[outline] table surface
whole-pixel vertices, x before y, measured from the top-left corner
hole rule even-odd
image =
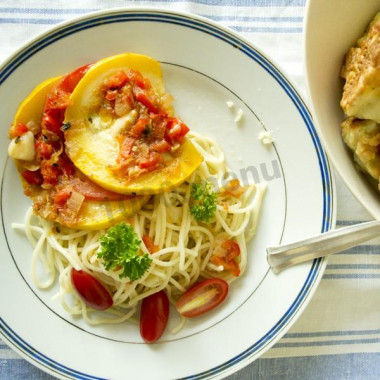
[[[262,357],[228,378],[231,379],[380,379],[380,238],[330,257],[322,280],[315,294],[303,314],[283,338]],[[303,21],[305,14],[305,0],[200,0],[196,1],[174,0],[129,1],[115,0],[88,0],[76,1],[36,0],[32,2],[25,0],[0,0],[0,60],[2,61],[26,41],[57,23],[92,11],[114,7],[143,5],[185,11],[210,18],[241,33],[277,62],[284,72],[290,76],[306,97],[303,69],[302,44]],[[26,361],[0,341],[0,379],[48,379],[53,378]],[[339,176],[335,174],[337,191],[337,227],[349,225],[371,220],[370,216],[348,191]]]

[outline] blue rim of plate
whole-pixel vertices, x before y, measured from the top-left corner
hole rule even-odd
[[[18,52],[6,62],[0,70],[0,85],[20,66],[33,55],[56,41],[80,31],[107,24],[136,21],[145,21],[172,24],[206,33],[238,49],[258,64],[272,76],[285,92],[292,102],[301,116],[310,135],[318,158],[323,192],[323,213],[321,227],[321,232],[325,232],[333,227],[334,219],[334,187],[328,161],[308,110],[297,91],[272,62],[235,32],[201,17],[188,14],[156,10],[140,10],[116,9],[105,12],[98,12],[84,16],[57,26],[32,42]],[[304,283],[296,298],[282,317],[265,335],[246,350],[223,364],[206,371],[184,378],[185,379],[204,379],[221,375],[239,363],[256,355],[279,335],[304,303],[323,267],[323,259],[315,259]],[[86,379],[101,379],[101,378],[81,372],[63,365],[36,350],[19,336],[4,320],[0,317],[0,332],[4,339],[32,362],[48,372],[69,378]]]

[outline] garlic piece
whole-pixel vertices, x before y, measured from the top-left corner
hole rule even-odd
[[[27,161],[33,161],[35,157],[35,144],[33,132],[29,131],[19,137],[12,139],[8,147],[8,152],[9,156],[15,159]]]

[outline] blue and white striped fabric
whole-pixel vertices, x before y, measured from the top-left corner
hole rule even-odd
[[[320,285],[306,310],[289,332],[264,356],[229,378],[239,379],[380,379],[380,239],[368,243],[331,257]],[[176,0],[125,1],[121,0],[88,0],[76,1],[36,0],[32,2],[25,0],[0,0],[0,62],[28,40],[53,25],[73,17],[104,8],[128,6],[144,6],[166,8],[194,13],[211,19],[238,31],[276,61],[305,94],[302,57],[302,25],[305,12],[305,0],[200,0],[196,1]],[[52,378],[24,360],[0,341],[0,379],[47,379]],[[370,217],[345,188],[341,180],[337,177],[338,208],[337,227],[370,220]]]

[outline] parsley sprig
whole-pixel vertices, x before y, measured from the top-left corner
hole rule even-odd
[[[103,259],[103,262],[107,270],[118,269],[123,269],[119,276],[121,278],[127,277],[132,281],[141,278],[149,267],[152,260],[151,259],[148,254],[141,254],[140,250],[141,242],[137,235],[133,230],[132,226],[125,223],[120,223],[108,229],[107,233],[100,237],[100,247],[97,253],[98,257]]]
[[[198,183],[193,183],[192,186],[190,195],[191,199],[190,212],[194,218],[194,219],[198,221],[209,222],[213,219],[216,209],[217,194],[214,191],[213,184],[208,181]]]

